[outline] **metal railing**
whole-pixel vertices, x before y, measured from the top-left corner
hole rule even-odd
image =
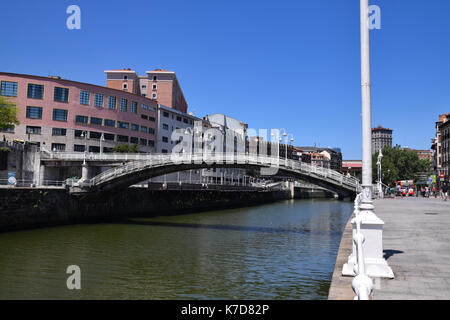
[[[354,209],[355,219],[354,217],[354,222],[356,226],[356,232],[354,233],[353,240],[355,246],[356,252],[356,262],[357,262],[354,266],[354,271],[356,275],[352,282],[352,287],[356,295],[354,299],[357,300],[369,300],[370,295],[373,289],[373,283],[370,277],[367,276],[366,272],[364,254],[364,236],[361,230],[361,225],[362,219],[360,215],[360,211],[361,199],[362,195],[358,194],[355,200]]]
[[[182,162],[184,164],[200,164],[204,162],[212,164],[222,163],[231,164],[243,164],[258,165],[262,167],[277,167],[285,170],[297,172],[327,181],[354,190],[359,191],[359,182],[356,178],[345,176],[336,171],[288,159],[250,154],[217,154],[213,161],[202,153],[200,154],[193,154],[185,155]],[[181,163],[175,160],[171,154],[146,154],[144,155],[132,155],[139,158],[139,160],[128,162],[121,166],[109,169],[89,180],[89,186],[95,186],[109,181],[113,179],[130,173],[144,170],[150,168],[161,166],[176,165]],[[111,158],[117,155],[97,155],[99,156]]]
[[[37,181],[20,179],[16,180],[14,184],[11,184],[9,180],[7,179],[0,179],[0,187],[6,188],[4,187],[11,188],[16,187],[29,188],[50,187],[63,187],[66,185],[66,181],[52,180],[46,180],[42,181],[40,185],[38,185]]]

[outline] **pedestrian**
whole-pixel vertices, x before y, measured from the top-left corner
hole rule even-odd
[[[433,189],[432,189],[434,197],[437,198],[436,186],[433,186]]]
[[[444,183],[442,187],[442,199],[445,201],[447,201],[448,193],[448,187],[446,183]]]

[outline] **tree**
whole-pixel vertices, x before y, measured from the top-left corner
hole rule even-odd
[[[130,145],[126,144],[122,144],[117,146],[113,149],[113,152],[118,153],[138,153],[139,151],[138,147],[136,144]]]
[[[0,96],[0,130],[8,129],[13,127],[14,124],[19,124],[19,122],[17,118],[17,113],[18,111],[16,105],[5,98]]]
[[[431,163],[429,160],[420,160],[417,153],[411,150],[401,149],[399,145],[394,146],[396,147],[385,147],[382,151],[383,156],[381,165],[382,167],[382,181],[386,184],[392,184],[400,180],[410,180],[414,179],[417,180],[418,174],[430,171]],[[374,182],[378,180],[378,169],[377,164],[379,151],[373,155],[372,161],[373,177]]]

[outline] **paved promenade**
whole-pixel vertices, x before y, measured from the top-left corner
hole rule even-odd
[[[409,300],[450,299],[450,201],[444,202],[439,199],[409,198],[399,199],[391,199],[375,200],[375,213],[385,222],[383,236],[383,245],[386,258],[395,275],[395,279],[391,280],[385,279],[374,279],[374,285],[373,300]],[[354,295],[351,289],[351,277],[342,277],[340,273],[342,266],[351,250],[351,229],[347,226],[340,248],[332,283],[329,294],[329,299],[352,299]],[[344,261],[339,261],[339,256],[342,252],[343,257]]]

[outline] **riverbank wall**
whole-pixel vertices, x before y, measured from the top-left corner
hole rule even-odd
[[[164,190],[148,188],[129,188],[118,193],[99,197],[82,197],[70,195],[65,189],[49,188],[36,189],[24,188],[0,188],[0,232],[4,232],[30,228],[67,224],[96,222],[121,219],[129,217],[147,217],[161,215],[181,214],[190,212],[241,207],[263,204],[292,198],[292,190],[263,190],[247,188],[203,189],[187,188],[176,190]],[[293,197],[299,199],[332,197],[333,194],[325,190],[295,188]]]

